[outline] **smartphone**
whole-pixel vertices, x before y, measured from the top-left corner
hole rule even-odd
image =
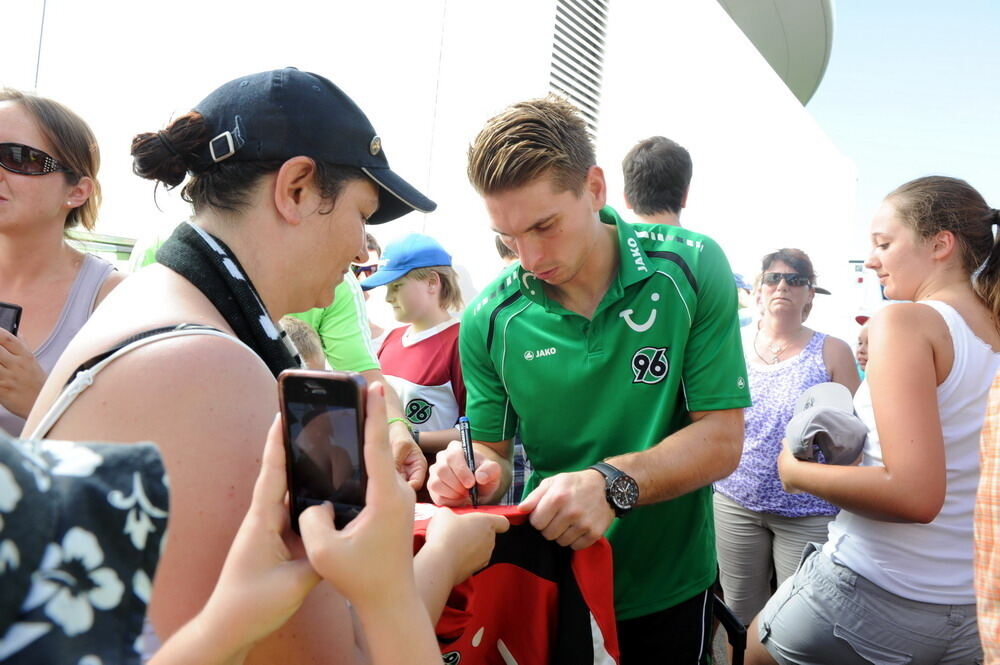
[[[0,302],[0,328],[7,330],[16,336],[17,335],[22,312],[22,306]]]
[[[364,505],[367,480],[363,451],[363,439],[367,383],[362,375],[351,372],[296,370],[284,370],[278,378],[286,457],[291,523],[294,530],[299,533],[298,516],[309,507],[329,501],[333,504],[336,527],[342,528],[359,514]]]

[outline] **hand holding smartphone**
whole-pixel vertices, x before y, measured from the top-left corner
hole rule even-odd
[[[16,336],[18,332],[22,311],[22,307],[18,305],[0,302],[0,327],[10,332]]]
[[[364,508],[367,477],[364,463],[363,444],[367,382],[358,373],[299,370],[285,370],[278,378],[288,481],[291,526],[299,532],[298,517],[308,507],[329,501],[334,505],[335,525],[341,529]]]

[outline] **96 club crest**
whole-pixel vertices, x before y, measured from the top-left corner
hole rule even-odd
[[[631,367],[634,378],[633,383],[655,384],[660,382],[667,376],[669,368],[668,347],[644,347],[635,352],[631,360]]]

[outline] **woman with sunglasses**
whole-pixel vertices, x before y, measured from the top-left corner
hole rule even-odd
[[[804,548],[810,541],[825,540],[828,523],[838,509],[815,495],[785,493],[778,477],[776,463],[784,433],[800,394],[812,385],[830,381],[841,383],[853,393],[860,384],[850,347],[843,341],[803,326],[811,310],[815,294],[828,292],[815,286],[816,277],[809,257],[799,249],[783,248],[764,256],[756,297],[762,316],[755,331],[746,339],[745,353],[753,405],[745,410],[745,439],[739,467],[731,476],[715,484],[716,538],[721,580],[726,602],[747,625],[770,598],[772,571],[780,583],[793,573]]]
[[[865,380],[855,397],[855,409],[870,431],[860,466],[837,466],[798,461],[784,449],[777,462],[784,485],[820,496],[841,508],[824,545],[806,552],[796,574],[782,585],[755,620],[749,663],[971,663],[982,661],[973,584],[973,512],[979,476],[979,441],[989,387],[1000,364],[1000,244],[994,239],[1000,216],[968,182],[936,175],[905,183],[887,196],[871,222],[872,251],[865,266],[875,271],[888,299],[913,302],[891,303],[870,318],[868,361]]]
[[[100,187],[96,177],[100,161],[97,143],[91,130],[82,119],[59,102],[11,89],[0,90],[0,302],[20,306],[22,313],[17,334],[0,328],[0,427],[12,435],[18,435],[46,377],[65,348],[102,299],[123,279],[108,262],[72,248],[65,239],[65,230],[80,225],[89,230],[94,227],[100,202]]]

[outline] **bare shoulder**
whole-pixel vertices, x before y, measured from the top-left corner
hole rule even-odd
[[[100,287],[95,301],[95,305],[100,304],[114,288],[116,288],[120,283],[126,279],[127,275],[118,271],[114,271],[109,274]]]
[[[829,335],[824,339],[823,354],[823,361],[830,376],[830,380],[842,384],[854,393],[860,384],[860,380],[855,361],[853,350],[844,340]]]
[[[824,340],[823,350],[824,356],[832,358],[842,358],[846,356],[853,358],[853,352],[849,344],[846,341],[828,334]]]
[[[900,302],[891,304],[876,312],[869,322],[869,333],[874,340],[874,336],[887,336],[891,337],[904,336],[911,338],[915,336],[920,336],[928,338],[948,333],[947,325],[942,317],[933,307],[915,302]]]
[[[93,385],[80,395],[52,430],[50,437],[118,441],[155,440],[170,457],[169,449],[193,437],[212,436],[216,439],[215,449],[225,448],[228,441],[252,434],[260,444],[277,407],[275,381],[265,365],[252,351],[232,339],[210,335],[189,335],[154,342],[131,351],[108,365],[95,379]]]

